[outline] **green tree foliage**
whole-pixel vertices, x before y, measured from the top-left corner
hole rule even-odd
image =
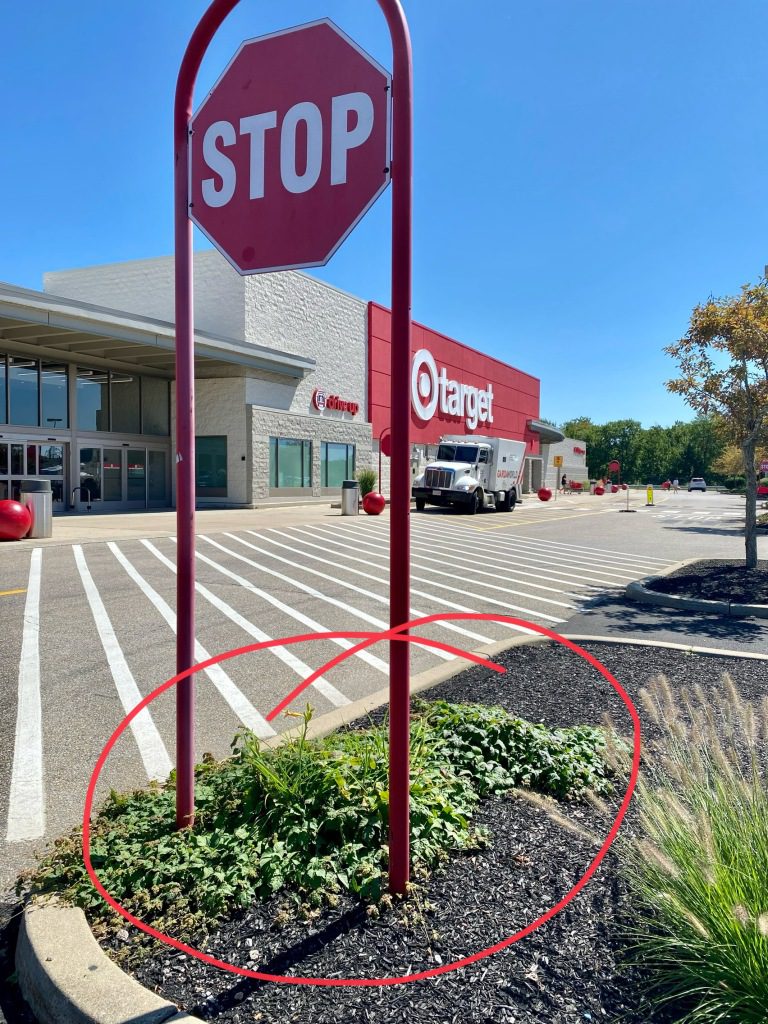
[[[681,396],[699,414],[717,416],[727,438],[741,448],[746,480],[745,550],[747,568],[757,565],[756,520],[757,477],[755,465],[757,446],[764,439],[768,425],[768,281],[764,278],[755,285],[744,285],[739,296],[710,299],[694,308],[686,336],[664,349],[678,364],[679,376],[665,383],[668,390]]]
[[[592,478],[602,477],[606,473],[608,463],[615,459],[621,463],[621,480],[637,483],[659,483],[668,478],[684,481],[693,476],[701,475],[713,481],[719,479],[713,465],[726,444],[715,417],[700,417],[689,423],[677,422],[668,428],[657,425],[644,429],[638,421],[629,419],[596,424],[587,417],[579,417],[562,424],[560,428],[566,435],[586,442],[588,471]]]

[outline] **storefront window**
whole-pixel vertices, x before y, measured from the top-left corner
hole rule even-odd
[[[355,466],[355,445],[337,443],[323,442],[321,448],[321,478],[323,487],[340,487],[343,481],[354,478]]]
[[[41,368],[42,396],[42,421],[41,426],[54,430],[58,428],[69,428],[68,408],[67,367],[63,364],[43,362]]]
[[[163,379],[148,377],[143,377],[142,382],[142,412],[143,420],[142,433],[149,435],[166,436],[170,435],[170,415],[169,382]]]
[[[270,487],[274,489],[283,488],[310,488],[312,484],[311,466],[312,462],[312,443],[308,440],[270,437]]]
[[[137,434],[141,433],[140,398],[141,389],[140,382],[140,376],[113,371],[110,374],[110,394],[111,404],[112,432],[127,434]]]
[[[109,431],[109,375],[107,370],[95,370],[78,367],[76,387],[77,395],[77,429],[82,430]]]
[[[23,357],[11,356],[9,360],[9,377],[10,423],[16,425],[39,426],[39,367],[37,361]]]
[[[7,384],[6,357],[0,353],[0,424],[5,424],[7,421]]]
[[[41,445],[39,448],[39,474],[42,476],[58,476],[63,475],[64,469],[64,450],[62,445]]]
[[[207,437],[197,437],[195,442],[196,486],[197,495],[205,497],[225,497],[227,493],[227,436],[209,436]]]

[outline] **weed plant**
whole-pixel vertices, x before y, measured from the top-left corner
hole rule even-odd
[[[757,708],[742,701],[731,679],[725,675],[722,693],[705,693],[701,687],[676,697],[663,676],[640,696],[659,736],[646,750],[637,796],[642,837],[629,849],[628,874],[633,888],[647,914],[631,932],[636,957],[648,968],[653,1000],[672,1007],[687,1024],[763,1024],[768,1018],[768,799],[765,752],[768,741],[768,697]]]
[[[196,823],[194,829],[176,832],[173,783],[123,795],[113,793],[92,824],[92,863],[108,891],[130,911],[179,937],[199,934],[225,915],[284,891],[306,906],[335,905],[344,891],[372,905],[381,898],[387,865],[389,741],[386,725],[337,732],[322,740],[308,740],[311,709],[307,708],[296,736],[273,749],[265,749],[254,734],[245,730],[235,738],[233,756],[224,762],[207,761],[196,768]],[[500,708],[432,702],[414,706],[411,734],[411,855],[415,872],[429,871],[455,851],[479,848],[488,838],[470,822],[479,799],[523,786],[562,798],[578,798],[588,789],[602,794],[610,790],[603,731],[587,727],[551,730],[516,718]],[[112,913],[93,887],[83,866],[81,836],[77,831],[60,840],[25,885],[33,892],[55,891],[87,909],[93,925],[104,928]]]
[[[359,486],[360,496],[361,498],[375,489],[378,477],[376,471],[371,468],[365,468],[359,470],[356,475]]]

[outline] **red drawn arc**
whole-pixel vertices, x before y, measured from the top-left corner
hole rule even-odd
[[[435,977],[474,963],[506,948],[530,934],[557,914],[576,896],[592,877],[614,841],[628,809],[638,776],[640,757],[640,723],[637,711],[625,690],[601,662],[573,642],[542,626],[509,616],[477,613],[448,613],[423,617],[382,632],[342,631],[306,634],[260,642],[222,653],[197,664],[163,683],[142,700],[119,724],[105,745],[97,761],[89,782],[83,813],[83,858],[86,869],[95,887],[108,904],[131,924],[158,940],[210,965],[234,974],[259,980],[287,984],[344,987],[382,987]],[[400,640],[443,650],[501,673],[506,670],[481,656],[428,638],[405,633],[414,627],[444,620],[464,620],[469,619],[508,623],[545,636],[568,648],[588,662],[607,680],[622,699],[631,717],[633,726],[633,756],[629,782],[620,806],[602,846],[583,874],[566,894],[544,914],[512,935],[476,953],[439,967],[400,976],[373,978],[331,978],[276,975],[244,968],[222,961],[161,932],[130,913],[106,890],[93,868],[90,852],[90,823],[96,786],[106,760],[117,741],[133,719],[155,699],[184,679],[211,666],[240,655],[272,647],[319,640],[357,638],[360,642],[330,660],[292,692],[296,696],[317,677],[356,653],[381,641]],[[287,704],[284,699],[266,716],[271,719]]]

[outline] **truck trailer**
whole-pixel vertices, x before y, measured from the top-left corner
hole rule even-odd
[[[426,505],[453,506],[473,515],[487,508],[499,511],[512,511],[520,499],[526,442],[496,437],[476,435],[446,435],[440,439],[436,460],[428,464],[424,472],[413,481],[412,493],[417,511],[423,511]]]

